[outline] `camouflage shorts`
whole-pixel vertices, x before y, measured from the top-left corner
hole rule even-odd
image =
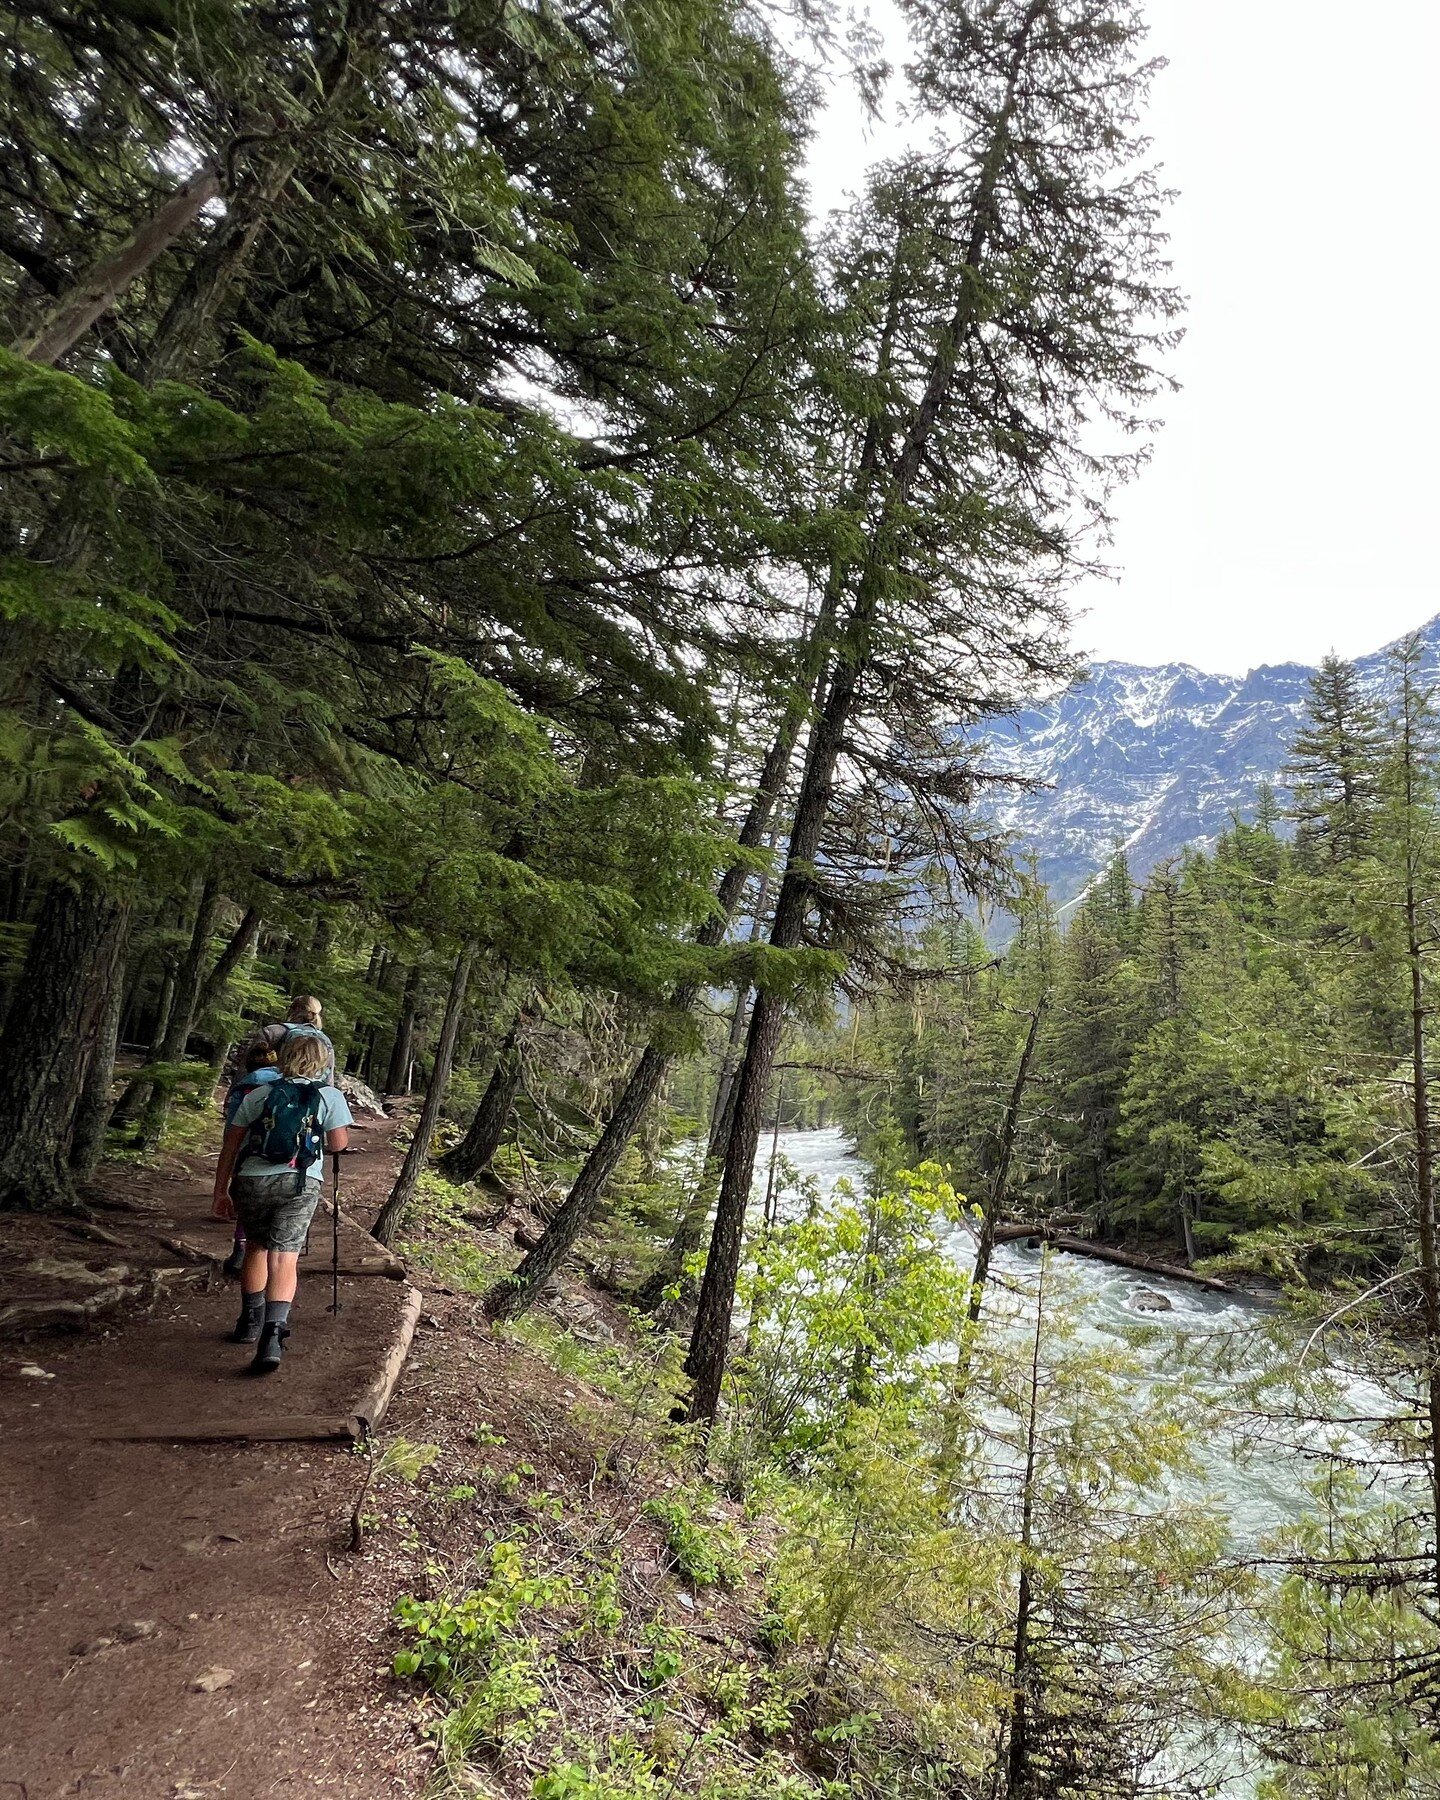
[[[302,1250],[321,1194],[321,1183],[317,1180],[307,1181],[298,1196],[295,1191],[295,1174],[236,1175],[231,1183],[231,1195],[248,1244],[280,1252],[298,1252]]]

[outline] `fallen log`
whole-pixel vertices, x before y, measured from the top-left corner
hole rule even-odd
[[[1201,1274],[1185,1266],[1141,1253],[1102,1244],[1044,1225],[1007,1224],[996,1227],[995,1242],[1000,1243],[1034,1239],[1047,1243],[1060,1250],[1143,1272],[1189,1283],[1218,1293],[1233,1294],[1244,1291],[1218,1278]]]

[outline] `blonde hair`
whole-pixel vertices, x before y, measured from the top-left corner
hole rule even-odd
[[[330,1051],[324,1039],[309,1032],[295,1032],[286,1037],[280,1045],[277,1056],[277,1063],[282,1075],[303,1079],[312,1079],[328,1072],[330,1061]]]
[[[322,1006],[318,998],[310,995],[301,995],[292,999],[287,1016],[290,1022],[311,1024],[319,1027],[322,1023]]]

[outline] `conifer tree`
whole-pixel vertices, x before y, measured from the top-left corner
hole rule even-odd
[[[1133,910],[1126,872],[1116,876],[1113,869],[1102,888],[1080,907],[1066,935],[1061,953],[1048,1067],[1056,1087],[1056,1138],[1066,1171],[1063,1204],[1103,1237],[1111,1226],[1123,1091],[1140,1017],[1133,970],[1126,962]]]
[[[1291,816],[1297,822],[1297,840],[1303,852],[1334,865],[1352,861],[1364,851],[1379,803],[1384,744],[1383,719],[1375,700],[1365,694],[1355,666],[1329,654],[1310,681],[1305,720],[1293,743],[1285,773],[1291,792]]]
[[[847,598],[839,617],[830,685],[810,735],[769,943],[784,951],[800,946],[817,903],[817,871],[841,758],[882,663],[907,623],[932,640],[967,640],[970,618],[991,648],[1023,662],[1040,613],[1059,493],[1079,502],[1094,464],[1082,456],[1074,434],[1092,397],[1108,408],[1143,410],[1153,389],[1154,320],[1173,304],[1159,280],[1155,186],[1136,165],[1135,112],[1148,73],[1138,59],[1139,20],[1123,3],[1103,10],[1020,0],[985,12],[916,8],[916,85],[924,105],[960,121],[954,154],[899,170],[893,192],[875,196],[900,243],[933,255],[929,291],[902,314],[913,383],[886,402],[888,450],[863,501],[869,525],[865,549],[843,573]],[[693,1417],[713,1420],[718,1405],[760,1117],[783,1021],[784,999],[761,984],[751,1018],[688,1368],[696,1382]],[[1015,508],[1004,527],[993,508],[958,537],[929,583],[917,523],[927,502],[947,514],[1004,490]],[[995,428],[1002,419],[1020,457],[976,458],[976,433]],[[981,668],[967,670],[977,715],[1000,698],[983,692]],[[1055,312],[1055,295],[1087,289],[1084,310]],[[972,592],[969,603],[949,612],[953,583]],[[921,624],[925,596],[947,609]],[[1044,494],[1045,524],[1032,509]]]
[[[715,750],[713,694],[738,664],[763,697],[782,692],[787,598],[771,587],[769,562],[792,501],[796,357],[810,303],[796,181],[798,90],[789,54],[753,22],[683,0],[624,23],[609,10],[583,35],[469,1],[460,7],[172,10],[100,20],[74,8],[25,13],[4,80],[26,147],[0,149],[0,319],[21,351],[0,366],[9,477],[0,515],[6,581],[4,754],[21,799],[7,817],[17,922],[31,949],[14,985],[0,1092],[0,1204],[70,1204],[66,1140],[136,896],[175,898],[212,865],[223,895],[271,916],[298,902],[360,904],[373,926],[404,931],[415,884],[460,814],[485,858],[465,863],[490,894],[548,882],[534,801],[558,780],[601,793],[632,780],[690,783],[690,832]],[[197,160],[218,184],[178,208],[175,173]],[[466,746],[464,784],[486,802],[432,805]],[[564,961],[532,929],[520,969]],[[184,1006],[155,1051],[184,1053]],[[677,821],[673,785],[653,813]],[[469,932],[451,908],[441,935]]]

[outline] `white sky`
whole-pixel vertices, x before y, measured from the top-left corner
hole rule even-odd
[[[1189,297],[1185,340],[1171,363],[1184,391],[1164,401],[1165,424],[1149,466],[1119,499],[1111,558],[1120,580],[1084,586],[1075,644],[1092,655],[1147,663],[1182,660],[1216,672],[1241,672],[1259,663],[1365,653],[1440,612],[1440,582],[1431,526],[1440,514],[1440,325],[1437,321],[1440,5],[1422,0],[1149,0],[1153,51],[1170,62],[1156,83],[1149,125],[1167,185],[1180,191],[1169,218],[1176,282]],[[866,164],[896,147],[904,135],[892,119],[867,134],[852,96],[839,93],[822,123],[811,160],[812,197],[822,212],[859,186]],[[872,0],[871,12],[900,62],[904,47],[886,0]]]

